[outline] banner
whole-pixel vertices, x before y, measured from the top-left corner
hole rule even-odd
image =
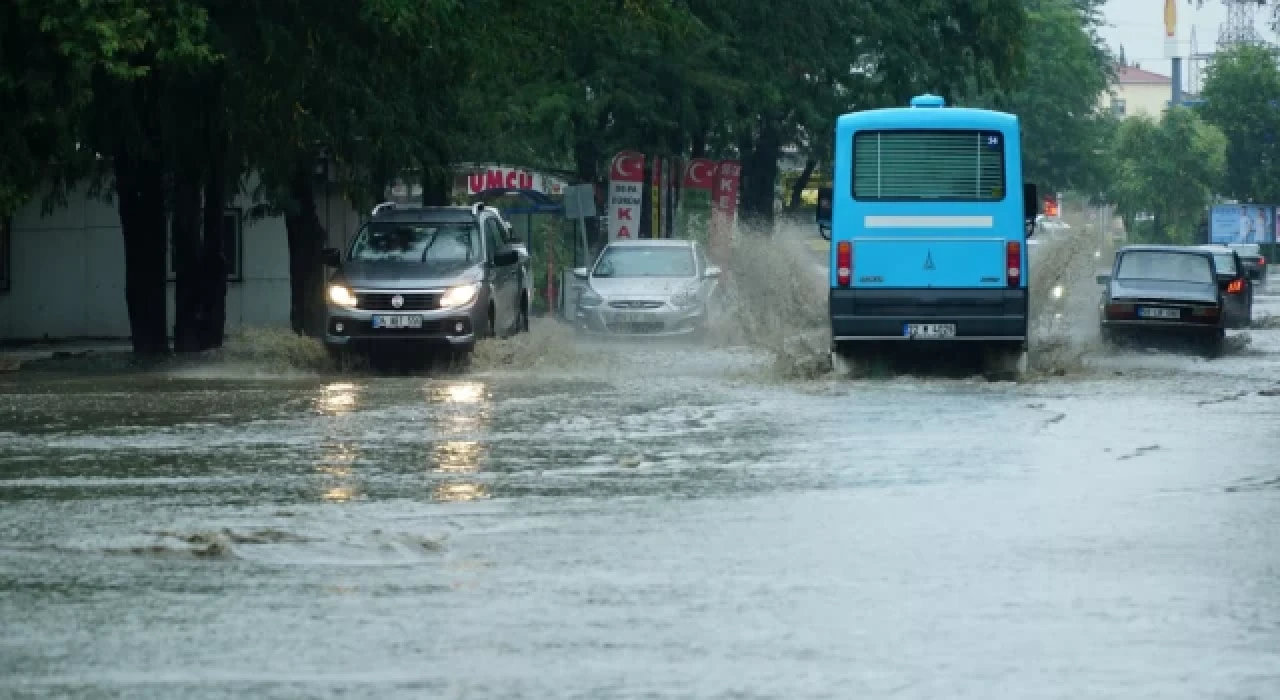
[[[644,170],[644,154],[625,150],[615,155],[610,168],[610,185],[608,205],[609,227],[609,241],[638,238],[641,208],[643,204]]]
[[[1270,243],[1276,241],[1275,220],[1275,208],[1268,206],[1247,204],[1248,205],[1218,205],[1213,207],[1210,214],[1210,241],[1216,244],[1239,243]]]
[[[721,161],[716,168],[714,194],[709,245],[709,249],[722,256],[728,252],[730,238],[736,216],[741,173],[741,164],[737,161]]]
[[[712,194],[715,181],[716,163],[709,159],[693,159],[685,165],[683,171],[677,221],[677,233],[680,237],[708,244]]]

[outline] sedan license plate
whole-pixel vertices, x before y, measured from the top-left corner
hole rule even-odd
[[[421,315],[375,315],[372,319],[372,327],[376,329],[418,329],[422,328],[423,320]]]
[[[620,313],[614,315],[614,320],[619,323],[645,323],[653,320],[652,315],[643,313]]]
[[[905,324],[904,329],[904,336],[908,338],[919,338],[928,339],[951,338],[956,336],[956,324]]]
[[[1142,318],[1161,319],[1169,319],[1176,320],[1180,318],[1180,310],[1175,308],[1167,308],[1139,307],[1137,310],[1137,315]]]

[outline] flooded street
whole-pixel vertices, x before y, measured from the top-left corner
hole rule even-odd
[[[758,355],[746,349],[589,346],[573,360],[441,376],[237,379],[184,376],[12,379],[0,393],[0,697],[68,697],[849,698],[1273,698],[1280,682],[1280,329],[1243,331],[1229,356],[1213,361],[1161,352],[1095,356],[1078,369],[1021,383],[919,378],[777,381]],[[1280,314],[1280,298],[1260,298],[1255,315]]]

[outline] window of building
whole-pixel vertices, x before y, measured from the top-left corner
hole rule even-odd
[[[1125,99],[1116,98],[1112,100],[1111,109],[1114,116],[1122,118],[1126,116],[1127,103]]]
[[[242,281],[243,210],[237,208],[228,208],[224,211],[222,219],[223,228],[223,248],[227,269],[227,280],[233,282]],[[168,264],[168,279],[173,282],[176,278],[176,273],[174,265],[171,232],[167,254]]]

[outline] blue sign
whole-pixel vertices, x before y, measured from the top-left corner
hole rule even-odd
[[[1217,205],[1212,208],[1210,214],[1210,242],[1218,244],[1239,243],[1268,243],[1276,241],[1275,218],[1276,208],[1269,206],[1248,204],[1244,205]]]

